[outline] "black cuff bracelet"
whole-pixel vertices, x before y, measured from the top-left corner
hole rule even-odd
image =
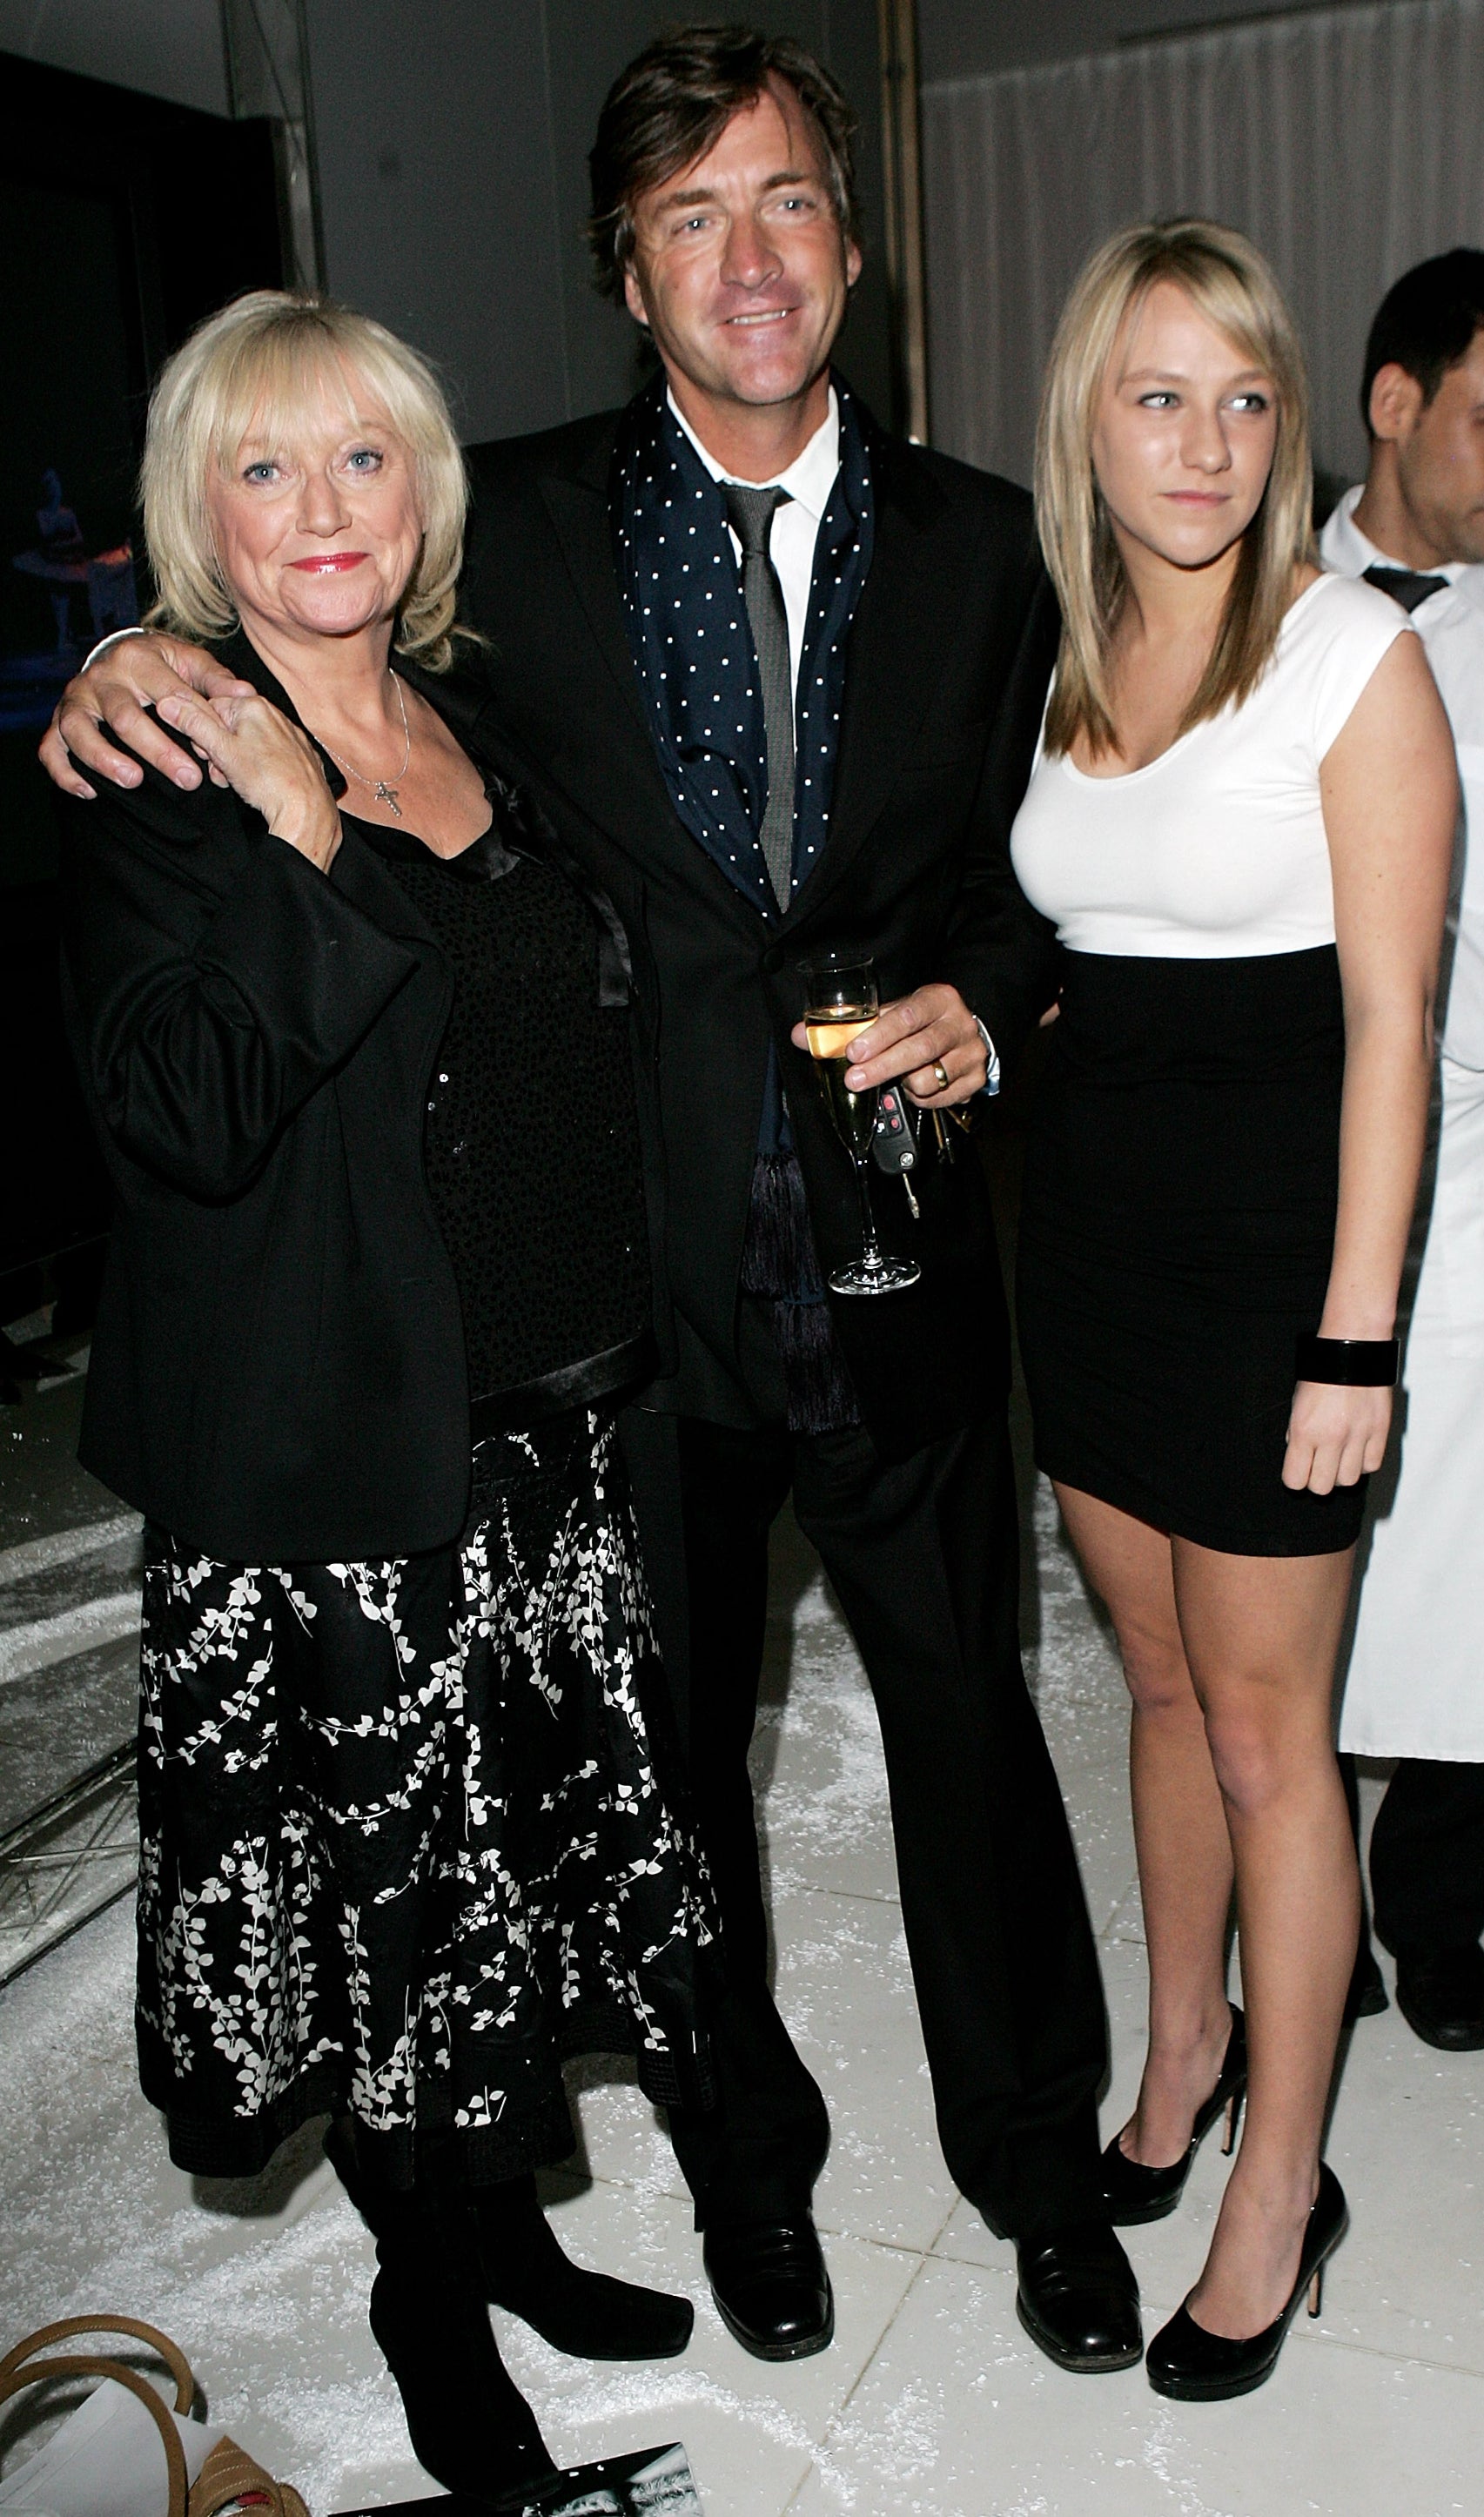
[[[1330,1338],[1307,1333],[1298,1335],[1295,1344],[1295,1377],[1299,1382],[1347,1386],[1395,1386],[1399,1372],[1399,1342],[1395,1339],[1367,1341]]]

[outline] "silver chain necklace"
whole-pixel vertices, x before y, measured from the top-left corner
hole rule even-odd
[[[330,757],[344,773],[370,791],[374,800],[388,806],[396,818],[403,819],[398,792],[401,782],[405,776],[410,756],[410,730],[401,683],[393,668],[389,666],[388,671],[397,694],[404,737],[403,761],[392,781],[366,778],[325,746]]]

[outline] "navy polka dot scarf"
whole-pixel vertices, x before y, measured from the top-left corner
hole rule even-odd
[[[760,679],[721,491],[669,408],[662,376],[628,407],[615,448],[611,496],[618,573],[629,640],[660,765],[678,816],[726,875],[773,922],[779,916],[759,839],[767,797],[766,743]],[[864,431],[850,392],[835,379],[840,422],[840,468],[818,533],[803,653],[796,683],[792,892],[795,896],[826,848],[843,702],[846,640],[871,556],[873,504]]]

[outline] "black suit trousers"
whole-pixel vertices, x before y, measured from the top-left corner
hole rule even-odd
[[[767,1932],[747,1757],[756,1712],[766,1615],[768,1532],[791,1487],[798,1525],[818,1550],[862,1654],[878,1711],[887,1765],[903,1911],[945,2156],[957,2185],[998,2232],[1021,2237],[1101,2213],[1095,2102],[1106,2060],[1104,2008],[1092,1938],[1058,1784],[1022,1672],[1017,1636],[1018,1522],[1008,1434],[1002,1416],[944,1437],[898,1463],[884,1465],[865,1430],[796,1437],[778,1425],[747,1430],[683,1418],[678,1432],[689,1616],[689,1765],[697,1814],[718,1893],[730,1987],[715,2038],[722,2104],[711,2118],[672,2116],[672,2134],[702,2223],[804,2208],[828,2139],[821,2093],[788,2040],[767,1987]]]
[[[1484,1933],[1484,1764],[1407,1759],[1399,1760],[1376,1818],[1369,1852],[1377,1930],[1385,1945],[1401,1959],[1425,1957],[1477,1943]]]

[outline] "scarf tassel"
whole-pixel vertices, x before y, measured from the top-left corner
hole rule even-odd
[[[802,1177],[795,1154],[758,1154],[755,1163],[741,1279],[742,1291],[769,1302],[787,1396],[787,1419],[790,1431],[809,1434],[832,1431],[860,1423],[859,1404],[837,1341],[813,1237]]]

